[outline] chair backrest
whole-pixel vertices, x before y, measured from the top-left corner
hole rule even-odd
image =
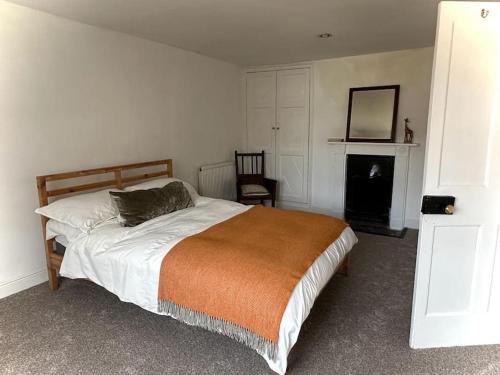
[[[257,153],[238,153],[236,150],[235,153],[236,179],[239,184],[258,184],[262,185],[264,180],[265,170],[265,155],[264,151]]]

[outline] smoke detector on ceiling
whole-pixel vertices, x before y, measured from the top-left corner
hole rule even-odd
[[[316,35],[319,37],[317,38],[326,39],[331,38],[333,35],[330,33],[323,33]]]

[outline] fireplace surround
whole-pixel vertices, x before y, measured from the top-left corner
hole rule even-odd
[[[404,223],[409,161],[410,148],[418,146],[418,144],[392,143],[344,142],[328,141],[332,154],[333,181],[329,181],[332,184],[333,204],[331,211],[335,216],[345,218],[346,198],[346,171],[348,155],[394,156],[394,166],[392,192],[389,216],[388,221],[389,228],[393,230],[400,230],[404,229]]]

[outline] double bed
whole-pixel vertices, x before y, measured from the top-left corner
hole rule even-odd
[[[286,372],[288,354],[297,340],[302,324],[307,317],[318,295],[336,271],[347,273],[348,253],[358,240],[350,228],[340,221],[321,215],[242,205],[238,203],[199,196],[189,184],[184,183],[193,201],[192,207],[159,216],[132,227],[124,227],[118,217],[110,217],[85,230],[58,231],[59,223],[43,210],[49,205],[49,198],[99,189],[117,189],[136,190],[153,188],[172,181],[172,160],[157,161],[41,176],[37,180],[50,288],[56,290],[58,286],[58,276],[88,279],[118,296],[122,301],[133,303],[156,314],[167,315],[186,323],[199,326],[231,337],[257,351],[274,371],[281,374]],[[233,250],[246,252],[249,265],[266,268],[263,275],[271,274],[269,280],[258,275],[263,282],[244,293],[243,280],[252,280],[260,270],[231,272],[225,260],[231,256],[231,246],[246,232],[255,239],[255,249],[261,249],[261,253],[236,244]],[[308,237],[317,225],[337,226],[336,231],[317,244],[321,250],[300,261],[303,272],[290,271],[291,278],[287,276],[288,269],[280,264],[266,267],[270,259],[287,264],[293,251],[300,255],[315,239]],[[180,300],[167,301],[161,295],[162,279],[185,279],[185,292],[195,300],[213,292],[212,300],[209,296],[198,305]],[[279,317],[275,337],[265,334],[266,324],[260,329],[245,323],[247,317]],[[109,175],[113,178],[73,186],[48,189],[47,183],[82,177]],[[262,297],[280,295],[284,298],[281,311],[271,302],[256,309],[255,303],[247,303],[246,298],[259,301],[259,295],[251,297],[253,289],[263,290]],[[206,259],[201,262],[191,259],[185,264],[174,262],[173,255],[189,253],[203,256],[206,249],[205,243],[212,245],[212,254],[207,250]],[[225,228],[232,232],[239,232],[226,241],[215,234]],[[270,220],[265,227],[241,221],[252,216],[260,221]],[[257,246],[261,243],[283,243],[279,255],[268,245]],[[65,247],[64,255],[56,251],[56,240]],[[131,171],[148,168],[148,173],[130,175]],[[235,311],[244,316],[241,320],[231,318]],[[272,258],[261,259],[262,250]],[[298,226],[305,228],[304,233],[298,234]],[[201,244],[195,253],[193,242]],[[286,286],[282,292],[276,285]],[[178,292],[178,284],[171,293]],[[290,232],[283,231],[288,224]],[[308,230],[307,221],[313,222]],[[233,264],[237,264],[238,259],[233,259]],[[265,238],[258,236],[265,232]],[[266,289],[266,283],[273,286]],[[218,303],[217,309],[210,309]],[[161,169],[151,172],[151,168]]]

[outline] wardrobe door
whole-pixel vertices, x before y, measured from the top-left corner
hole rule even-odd
[[[265,167],[266,177],[275,178],[275,146],[276,104],[276,71],[270,71],[268,72],[259,72],[247,73],[246,80],[246,111],[248,152],[258,152],[265,151],[266,166]]]
[[[308,203],[308,167],[309,145],[309,74],[309,69],[298,69],[282,70],[277,72],[277,115],[276,138],[276,175],[279,182],[279,200],[303,203]]]

